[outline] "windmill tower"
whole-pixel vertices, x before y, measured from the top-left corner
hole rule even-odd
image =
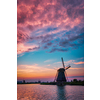
[[[64,63],[63,58],[61,58],[63,66],[63,68],[59,68],[57,71],[57,75],[56,75],[55,79],[57,83],[57,85],[63,85],[63,82],[66,82],[65,71],[66,70],[71,67],[69,64],[69,66],[65,68],[65,67]]]

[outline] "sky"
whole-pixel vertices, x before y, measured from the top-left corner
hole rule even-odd
[[[75,78],[83,80],[84,78],[84,0],[17,0],[17,80],[20,81],[24,80],[29,81],[39,81],[37,80],[46,81],[53,81],[56,75],[57,71],[57,69],[64,67],[62,66],[61,57],[63,57],[65,65],[66,66],[70,64],[71,66],[66,72],[69,80],[71,80]]]

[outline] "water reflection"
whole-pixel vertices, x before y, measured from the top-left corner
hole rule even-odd
[[[68,85],[64,86],[50,85],[46,85],[26,84],[27,85],[23,84],[25,85],[17,85],[17,100],[84,100],[84,86],[70,86]]]
[[[57,100],[67,100],[67,92],[65,88],[65,86],[57,86]]]

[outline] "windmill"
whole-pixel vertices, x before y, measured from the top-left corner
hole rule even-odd
[[[63,68],[59,68],[57,71],[56,78],[55,76],[55,81],[56,81],[58,85],[63,85],[63,82],[66,82],[65,71],[66,70],[70,68],[72,66],[68,65],[66,68],[64,64],[63,58],[61,58],[63,66]]]

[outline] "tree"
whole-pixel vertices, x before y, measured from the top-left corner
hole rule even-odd
[[[77,82],[77,79],[73,79],[73,82]]]

